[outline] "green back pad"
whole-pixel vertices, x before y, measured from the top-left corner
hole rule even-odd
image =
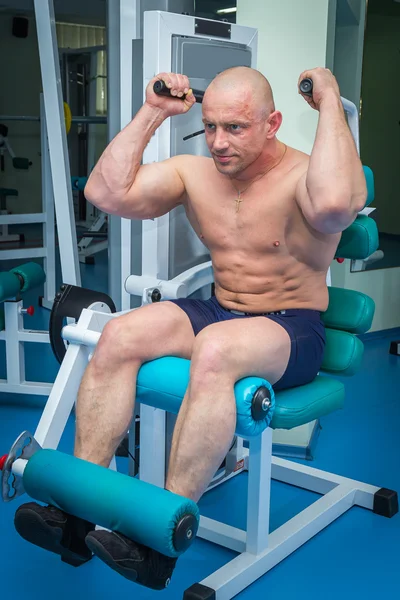
[[[20,282],[17,276],[13,273],[9,271],[4,272],[0,273],[0,302],[4,302],[5,300],[13,298],[19,293],[20,289]]]
[[[360,292],[341,288],[329,287],[329,302],[328,309],[322,315],[322,319],[326,327],[334,329],[338,329],[350,332],[356,334],[361,334],[367,332],[371,327],[375,310],[375,303],[372,298]]]
[[[118,531],[130,538],[167,556],[176,557],[183,553],[174,547],[174,533],[178,522],[188,514],[195,518],[197,525],[192,539],[196,536],[199,520],[199,510],[194,502],[163,489],[128,476],[57,451],[44,449],[39,451],[30,458],[23,475],[23,483],[26,491],[33,499],[53,505],[68,513],[109,529]]]
[[[38,264],[34,262],[30,262],[19,266],[11,270],[11,272],[16,274],[23,278],[23,286],[20,292],[25,292],[30,289],[32,289],[44,283],[46,279],[45,273],[42,267]]]
[[[374,177],[372,170],[367,166],[363,166],[364,174],[366,179],[367,189],[367,195],[366,206],[368,206],[373,202],[375,198],[375,194]]]
[[[275,397],[276,403],[271,425],[272,429],[291,429],[308,423],[343,407],[345,395],[343,383],[337,379],[322,375],[318,375],[311,383],[305,385],[279,391],[275,392]]]
[[[353,223],[347,229],[343,231],[335,256],[340,258],[359,259],[365,259],[376,251],[379,245],[379,239],[377,226],[375,221],[368,216],[359,214]]]
[[[353,375],[359,368],[362,360],[364,348],[363,344],[359,338],[348,332],[331,329],[326,329],[326,343],[321,369],[326,371],[342,375]]]

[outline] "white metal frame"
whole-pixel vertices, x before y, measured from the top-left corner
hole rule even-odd
[[[0,332],[0,340],[5,341],[6,359],[6,379],[0,379],[0,392],[40,395],[47,396],[51,393],[52,383],[26,381],[25,370],[25,360],[24,347],[26,343],[49,343],[49,334],[45,331],[37,331],[24,328],[24,324],[23,315],[25,311],[22,300],[16,301],[9,300],[4,302],[5,324],[4,330]]]
[[[130,299],[127,286],[131,286],[130,292],[141,296],[144,303],[149,302],[149,288],[153,287],[152,282],[163,281],[163,293],[169,298],[175,291],[166,289],[171,285],[181,288],[177,295],[190,295],[190,278],[193,278],[193,284],[198,290],[196,277],[202,276],[204,285],[212,282],[210,263],[205,269],[195,268],[178,278],[168,283],[170,214],[158,218],[142,222],[142,276],[137,279],[138,287],[135,292],[134,277],[130,278],[131,236],[124,238],[121,269],[123,290],[122,295],[122,306],[124,310],[130,307]],[[171,71],[172,59],[172,39],[174,35],[204,38],[221,41],[219,37],[197,35],[195,28],[195,19],[190,16],[158,11],[144,12],[144,29],[143,36],[144,44],[143,67],[143,99],[149,81],[158,73]],[[141,468],[148,478],[160,481],[165,478],[166,452],[166,444],[160,444],[160,434],[165,438],[166,424],[166,416],[164,411],[141,405],[140,410],[140,428]],[[169,118],[156,130],[143,154],[143,164],[162,161],[170,157],[170,140],[171,124]],[[232,24],[230,42],[248,47],[251,51],[252,67],[257,65],[257,29]],[[238,464],[242,460],[243,443],[240,439],[235,451]],[[124,286],[129,277],[130,283]],[[187,273],[188,279],[183,283]]]
[[[41,71],[49,153],[49,161],[56,217],[58,225],[58,236],[61,262],[62,278],[64,283],[80,286],[81,282],[76,233],[70,170],[65,126],[62,90],[53,0],[34,0],[34,5]]]
[[[42,192],[42,213],[22,214],[0,216],[0,225],[4,224],[8,225],[15,224],[41,223],[43,231],[43,246],[35,248],[0,249],[0,260],[22,260],[30,258],[44,258],[44,270],[46,274],[46,280],[42,305],[51,310],[56,291],[55,268],[55,235],[54,212],[54,200],[50,166],[50,161],[44,105],[43,95],[41,93],[40,100],[40,120],[41,154]],[[3,241],[1,236],[0,240]]]
[[[244,470],[248,471],[247,525],[244,531],[201,515],[198,536],[239,553],[236,557],[200,583],[216,591],[216,600],[230,600],[343,514],[355,505],[373,510],[375,495],[381,488],[308,467],[288,460],[272,456],[272,431],[269,427],[259,437],[248,439],[249,449],[242,448],[243,463],[237,471],[232,470],[230,478]],[[82,377],[95,347],[107,322],[123,313],[110,314],[105,306],[104,311],[84,309],[77,323],[63,328],[63,338],[69,341],[69,346],[34,436],[37,442],[44,448],[57,448],[74,404]],[[269,532],[270,497],[271,479],[309,490],[323,496],[274,532]],[[163,488],[165,484],[165,468],[154,469],[161,455],[157,452],[151,451],[151,461],[146,454],[152,446],[147,442],[152,439],[153,448],[165,449],[165,420],[157,419],[154,427],[146,432],[147,441],[140,453],[140,479]],[[170,283],[183,283],[186,289],[193,291],[210,280],[210,265],[206,264],[189,270]],[[20,476],[24,466],[15,461],[14,473]],[[160,413],[165,411],[148,407],[154,412]],[[148,428],[149,419],[140,427]],[[157,285],[163,287],[163,282],[158,280]],[[115,459],[110,467],[115,469]]]

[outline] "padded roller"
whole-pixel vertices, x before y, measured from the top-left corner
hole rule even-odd
[[[379,236],[376,222],[371,218],[365,215],[358,215],[354,222],[348,228],[343,231],[335,256],[337,257],[362,260],[367,258],[377,250],[379,246]]]
[[[23,475],[23,482],[25,490],[33,499],[53,505],[68,513],[118,532],[167,556],[177,557],[189,547],[197,532],[199,520],[199,511],[196,503],[166,490],[128,476],[57,451],[45,449],[37,452],[29,459]]]
[[[368,196],[367,194],[366,206],[368,206],[374,201],[375,195],[374,177],[373,172],[368,166],[363,166],[364,173],[366,180],[367,188]]]
[[[6,300],[15,297],[20,291],[21,284],[19,279],[16,274],[10,271],[0,273],[0,302],[4,302]]]
[[[360,339],[354,335],[348,332],[326,328],[326,343],[323,360],[321,368],[325,371],[347,376],[352,375],[357,372],[361,364],[364,351],[364,346]]]
[[[375,303],[372,298],[361,292],[334,287],[330,286],[328,289],[329,293],[329,302],[328,309],[322,315],[322,319],[326,327],[336,329],[347,331],[356,334],[361,334],[365,333],[371,328],[375,310]]]
[[[30,262],[19,266],[11,270],[11,273],[14,273],[22,278],[23,282],[22,287],[20,291],[25,292],[38,286],[44,283],[46,279],[45,273],[42,267],[38,264],[34,262]]]
[[[72,176],[71,179],[72,188],[83,192],[87,183],[88,179],[88,177],[83,177]]]
[[[137,383],[137,401],[174,414],[178,413],[189,382],[190,370],[190,361],[182,358],[164,357],[143,364],[139,371]],[[264,379],[256,377],[247,377],[235,383],[235,395],[237,410],[236,434],[245,437],[257,436],[268,427],[272,418],[274,406],[274,392],[269,382]],[[270,405],[261,419],[259,414],[255,420],[252,411],[252,399],[258,389],[265,387],[270,393]]]

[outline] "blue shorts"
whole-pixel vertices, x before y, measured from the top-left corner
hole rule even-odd
[[[246,313],[230,310],[221,306],[214,295],[209,300],[179,299],[171,301],[180,307],[189,317],[195,335],[210,324],[231,320],[263,316],[280,324],[289,334],[291,341],[291,353],[286,371],[279,381],[273,385],[276,390],[299,386],[311,382],[316,376],[321,366],[326,341],[325,328],[319,311],[307,309],[294,309],[278,311],[270,313]]]

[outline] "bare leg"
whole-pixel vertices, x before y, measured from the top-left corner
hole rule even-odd
[[[163,356],[172,354],[179,357],[190,358],[194,339],[192,327],[186,314],[177,306],[167,301],[159,304],[146,306],[114,319],[106,326],[82,380],[79,392],[76,411],[77,421],[76,425],[75,456],[107,467],[130,426],[134,409],[137,373],[142,363]]]
[[[182,406],[173,440],[169,470],[166,487],[173,492],[192,499],[197,502],[206,489],[230,447],[236,426],[236,406],[234,396],[234,383],[245,376],[254,375],[264,377],[272,384],[279,380],[286,369],[290,354],[290,339],[286,331],[276,323],[261,317],[245,321],[233,321],[211,325],[197,336],[193,351],[190,384]]]

